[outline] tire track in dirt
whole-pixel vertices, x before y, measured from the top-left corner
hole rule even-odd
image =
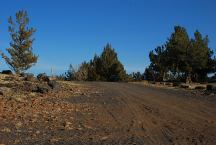
[[[117,100],[124,104],[122,107],[126,107],[125,111],[128,111],[128,115],[133,117],[127,120],[128,125],[122,126],[122,128],[127,128],[128,132],[128,136],[141,136],[142,140],[147,144],[201,144],[206,140],[199,137],[204,135],[201,132],[203,126],[199,124],[201,124],[209,118],[213,119],[211,115],[216,111],[212,108],[206,108],[214,111],[206,115],[200,113],[201,111],[193,109],[200,106],[204,108],[206,106],[196,101],[190,103],[196,104],[189,108],[187,101],[194,101],[192,100],[187,100],[184,98],[179,98],[173,94],[172,100],[165,101],[166,97],[164,92],[160,92],[162,90],[154,90],[159,91],[159,96],[155,94],[158,92],[153,93],[145,88],[146,89],[141,90],[136,88],[136,86],[132,86],[127,84],[106,84],[102,87],[108,88],[111,92],[116,92],[120,93],[116,96],[116,100]],[[178,106],[178,101],[183,104]],[[118,118],[119,122],[125,121]],[[178,107],[185,106],[183,109]],[[167,99],[171,99],[168,95]],[[172,103],[177,105],[172,106]],[[149,91],[147,94],[145,90]],[[211,139],[215,137],[211,137]],[[207,141],[204,142],[207,143]]]

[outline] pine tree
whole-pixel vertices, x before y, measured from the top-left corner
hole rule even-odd
[[[16,13],[16,19],[14,22],[11,16],[8,20],[9,24],[9,29],[8,29],[12,39],[10,43],[10,46],[7,50],[11,57],[10,58],[1,52],[1,54],[4,59],[11,69],[17,73],[20,73],[25,71],[31,67],[37,62],[38,56],[34,55],[32,51],[32,45],[34,40],[32,37],[36,30],[35,29],[31,27],[30,29],[28,26],[29,22],[29,18],[26,11],[21,10]]]
[[[88,79],[90,81],[97,81],[102,80],[101,77],[100,68],[101,70],[101,62],[100,57],[95,54],[95,55],[92,61],[91,59],[89,63]]]
[[[76,73],[76,80],[80,81],[84,81],[88,80],[89,66],[89,62],[88,64],[85,60],[79,67]]]
[[[187,76],[188,77],[192,70],[193,69],[189,66],[188,61],[190,59],[188,53],[189,52],[190,40],[187,32],[185,28],[180,26],[176,26],[174,27],[174,31],[171,35],[166,44],[166,46],[168,53],[168,60],[170,60],[166,63],[168,63],[170,68],[169,68],[173,74],[178,74],[178,76],[182,76],[185,80]]]
[[[156,80],[159,81],[161,81],[165,79],[165,74],[167,73],[168,69],[167,60],[168,62],[167,57],[167,52],[164,46],[161,46],[157,47],[154,51],[150,51],[149,56],[151,64],[151,66],[153,70],[157,76]]]
[[[118,59],[117,54],[113,48],[112,48],[111,44],[107,44],[104,48],[104,49],[100,57],[101,64],[100,75],[102,79],[102,80],[107,81],[122,81],[126,79],[126,71],[125,71],[123,66],[119,60]]]
[[[209,41],[208,36],[206,36],[203,38],[202,34],[197,30],[194,34],[194,39],[191,39],[190,54],[189,52],[190,57],[190,61],[193,73],[193,79],[196,81],[204,81],[207,76],[207,73],[213,71],[213,59],[211,58],[213,54],[213,52],[208,46]]]

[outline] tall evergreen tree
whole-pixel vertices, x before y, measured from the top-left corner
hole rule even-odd
[[[190,59],[188,53],[189,52],[190,40],[187,32],[185,28],[180,26],[176,26],[174,27],[174,31],[171,35],[166,44],[166,46],[168,54],[168,62],[170,71],[175,74],[176,73],[179,75],[183,76],[183,78],[185,78],[189,75],[192,70],[193,69],[189,66],[188,61]]]
[[[93,59],[94,60],[90,60],[89,65],[88,80],[91,81],[97,81],[101,80],[101,75],[100,71],[101,65],[100,57],[96,55],[95,55]]]
[[[213,59],[211,58],[213,54],[213,52],[208,46],[209,41],[208,36],[206,36],[203,38],[202,34],[197,30],[194,34],[194,39],[191,39],[190,54],[189,52],[190,59],[189,59],[193,74],[193,79],[196,81],[204,81],[207,76],[207,72],[208,73],[212,71],[213,71]]]
[[[102,79],[102,80],[109,81],[120,81],[125,80],[126,76],[126,71],[125,71],[123,66],[119,60],[118,59],[117,54],[113,48],[112,48],[111,44],[107,44],[104,48],[104,49],[100,57],[101,64],[100,75]]]
[[[11,37],[10,48],[7,48],[7,50],[11,57],[10,58],[1,52],[2,57],[4,58],[6,62],[11,68],[13,70],[17,73],[20,73],[25,71],[31,67],[37,62],[38,56],[34,55],[32,51],[32,45],[34,40],[32,37],[36,30],[35,29],[31,27],[30,29],[28,26],[29,22],[29,18],[27,14],[27,12],[22,10],[23,11],[18,11],[16,14],[16,19],[14,22],[11,16],[8,20],[9,24],[9,30]]]
[[[172,79],[190,82],[191,80],[196,81],[204,81],[206,78],[208,73],[215,71],[215,59],[212,58],[213,52],[208,45],[209,41],[208,36],[203,37],[201,33],[197,30],[194,34],[194,38],[190,39],[185,28],[179,26],[175,26],[174,31],[171,35],[166,44],[161,47],[157,47],[154,51],[150,51],[149,56],[151,62],[149,68],[145,72],[152,75],[154,80],[161,81],[162,76],[167,75]]]
[[[165,79],[165,75],[168,70],[167,65],[167,52],[164,46],[161,46],[157,47],[154,51],[150,51],[149,56],[151,64],[152,69],[154,72],[154,74],[157,74],[156,80],[161,81]]]

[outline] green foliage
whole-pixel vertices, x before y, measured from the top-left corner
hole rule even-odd
[[[100,57],[99,71],[98,72],[100,76],[101,80],[106,81],[120,81],[125,80],[126,74],[126,73],[123,66],[119,60],[118,59],[117,54],[110,44],[107,44],[104,48],[104,49]]]
[[[149,70],[151,67],[151,72],[154,78],[154,79],[159,80],[161,81],[165,79],[165,74],[167,70],[167,51],[166,51],[164,46],[158,47],[153,51],[150,51],[149,56],[151,62]]]
[[[167,61],[169,65],[168,66],[171,72],[176,73],[182,72],[186,72],[191,71],[191,69],[188,63],[189,56],[188,54],[188,50],[190,45],[190,41],[189,37],[185,28],[179,26],[175,26],[174,28],[174,32],[171,35],[171,36],[166,43],[166,45],[168,56],[168,61]]]
[[[157,73],[154,69],[156,68],[154,66],[153,68],[153,63],[152,63],[145,69],[144,74],[144,79],[150,81],[154,81],[155,83],[156,79],[158,82],[158,78],[157,80],[158,76],[158,71]]]
[[[144,74],[143,74],[138,71],[139,72],[134,72],[130,75],[132,79],[132,81],[140,81],[144,80]]]
[[[149,57],[151,62],[149,67],[145,72],[148,77],[154,80],[159,81],[165,80],[167,75],[169,76],[168,80],[172,79],[179,81],[187,80],[200,81],[205,81],[208,73],[214,71],[215,61],[216,60],[212,59],[213,52],[208,46],[209,41],[208,36],[203,37],[199,31],[194,32],[194,38],[190,39],[185,28],[179,26],[175,26],[173,32],[170,37],[164,45],[155,49],[155,50],[150,52]]]
[[[104,49],[101,55],[99,56],[95,55],[93,59],[88,62],[83,62],[77,70],[74,69],[72,65],[71,64],[68,71],[66,74],[66,75],[67,80],[80,80],[84,81],[88,80],[89,81],[123,81],[125,80],[127,76],[123,66],[121,63],[118,59],[117,54],[110,44],[107,44],[104,48]]]
[[[76,80],[80,81],[84,81],[88,80],[88,75],[89,71],[88,73],[89,68],[89,64],[87,62],[83,62],[78,69],[75,75],[76,79]]]
[[[32,37],[36,30],[34,28],[30,28],[28,27],[29,21],[29,19],[26,11],[18,11],[16,14],[16,19],[14,22],[11,16],[8,20],[9,24],[9,30],[11,37],[10,48],[7,48],[7,50],[11,57],[10,58],[5,55],[1,52],[2,57],[4,58],[6,62],[11,68],[13,70],[17,73],[19,73],[23,72],[28,69],[37,62],[38,56],[34,55],[32,51],[32,45],[34,40]]]

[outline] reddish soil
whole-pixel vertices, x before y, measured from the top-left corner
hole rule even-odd
[[[135,84],[121,83],[99,83],[89,82],[87,83],[79,83],[75,84],[65,83],[60,83],[60,87],[59,91],[51,92],[44,94],[37,93],[33,94],[27,94],[23,99],[16,99],[0,95],[0,143],[7,145],[16,144],[24,144],[28,145],[33,144],[90,144],[114,144],[129,145],[133,144],[148,145],[216,145],[216,106],[216,99],[215,95],[206,95],[201,92],[156,88],[143,86]]]

